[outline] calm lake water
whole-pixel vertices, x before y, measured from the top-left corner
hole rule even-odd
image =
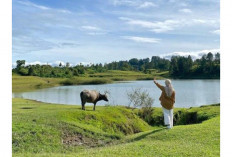
[[[92,89],[100,91],[103,94],[105,90],[110,92],[109,96],[109,100],[108,104],[115,105],[128,105],[129,101],[127,95],[127,93],[137,88],[141,88],[148,91],[151,97],[155,99],[153,106],[160,107],[159,97],[161,93],[160,89],[156,87],[152,80],[148,81],[135,81],[121,82],[112,84],[96,85],[86,85],[66,86],[62,86],[44,89],[38,90],[31,92],[13,93],[13,97],[17,97],[22,98],[35,100],[49,103],[66,104],[76,105],[76,104],[80,105],[81,103],[80,96],[80,92],[85,89]],[[206,105],[220,102],[220,80],[172,80],[173,87],[175,88],[176,94],[176,100],[175,107],[187,107],[185,108],[196,106]],[[104,105],[108,103],[104,101],[101,101],[96,104],[99,105]],[[160,84],[164,85],[164,80],[157,80]],[[88,105],[93,105],[91,104],[85,104]]]

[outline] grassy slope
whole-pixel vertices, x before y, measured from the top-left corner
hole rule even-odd
[[[157,78],[162,78],[163,73],[155,73],[151,75],[149,74],[145,74],[140,72],[126,71],[110,70],[112,71],[104,72],[105,73],[86,74],[85,76],[69,78],[44,78],[32,76],[23,76],[13,75],[12,78],[12,91],[15,92],[19,92],[35,90],[37,89],[50,87],[62,85],[69,85],[88,84],[98,84],[111,83],[114,81],[119,81],[136,80],[140,80],[153,79],[154,74],[155,76],[156,74]]]
[[[156,157],[167,156],[177,156],[175,157],[184,156],[220,156],[220,119],[221,118],[217,117],[210,120],[206,121],[201,124],[197,124],[184,126],[177,126],[173,128],[175,129],[169,130],[165,130],[161,129],[146,133],[143,136],[143,138],[138,138],[133,142],[123,144],[119,145],[102,148],[87,150],[78,154],[78,156],[125,156],[129,157],[129,156],[133,157],[138,156],[138,157],[142,156],[151,157],[158,156]],[[71,156],[75,154],[69,155]]]
[[[92,107],[87,107],[87,111],[81,111],[79,106],[47,104],[23,99],[13,99],[13,120],[12,124],[13,132],[13,150],[14,156],[65,156],[91,156],[219,156],[220,148],[220,106],[211,106],[189,109],[189,112],[196,112],[202,116],[207,115],[210,119],[200,124],[175,126],[172,130],[167,130],[160,127],[150,127],[143,121],[136,116],[131,110],[124,107],[102,107],[98,106],[96,112],[92,111]],[[155,108],[155,114],[160,115],[159,108]],[[133,134],[137,132],[141,133]]]
[[[131,111],[123,107],[97,107],[96,111],[92,111],[92,107],[86,107],[87,111],[82,111],[80,106],[47,104],[29,100],[19,99],[13,99],[12,115],[13,147],[13,152],[22,152],[20,153],[29,152],[33,153],[42,152],[56,152],[77,151],[83,147],[88,146],[92,147],[95,146],[99,146],[116,141],[126,135],[148,130],[151,128],[147,123],[140,119]],[[82,147],[75,147],[75,145],[79,145]]]
[[[100,73],[90,74],[87,76],[92,77],[108,78],[114,81],[118,81],[135,80],[149,80],[153,79],[153,76],[157,76],[157,78],[163,78],[164,74],[166,76],[168,73],[168,71],[164,72],[157,72],[157,71],[150,74],[145,74],[140,72],[128,71],[112,70],[110,70],[104,73]]]
[[[174,120],[175,124],[180,125],[187,124],[198,123],[208,119],[210,119],[218,115],[220,115],[220,108],[219,104],[213,104],[211,105],[206,105],[199,107],[185,108],[175,108],[174,111]],[[163,125],[163,115],[162,108],[154,108],[153,114],[152,115],[152,119],[149,124],[151,125],[160,126],[158,125]],[[138,109],[137,110],[136,108],[135,113],[138,114]],[[214,107],[211,106],[213,105]],[[178,114],[178,118],[177,116]]]
[[[13,75],[12,78],[12,90],[13,92],[17,92],[28,91],[37,89],[49,87],[58,86],[60,82],[64,80],[65,79],[59,78],[43,78],[32,76],[19,76]]]

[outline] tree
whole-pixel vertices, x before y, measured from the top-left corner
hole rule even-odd
[[[18,69],[25,65],[25,60],[17,60],[16,63],[17,64],[16,68]]]
[[[138,67],[139,62],[137,58],[133,58],[129,60],[129,64],[133,67],[134,70],[140,70],[138,69],[139,65]]]
[[[220,64],[220,53],[216,53],[215,56],[215,62],[218,64]]]
[[[209,52],[206,57],[207,61],[206,67],[207,71],[207,73],[211,74],[213,70],[214,63],[213,62],[213,54],[210,52]]]
[[[130,70],[131,69],[129,64],[127,63],[129,62],[122,62],[121,69],[121,70],[126,71]]]
[[[18,72],[20,74],[24,76],[28,75],[28,69],[27,69],[23,67],[21,67]]]
[[[59,66],[53,67],[49,65],[40,65],[38,64],[25,66],[25,60],[17,60],[17,66],[12,71],[13,73],[17,73],[21,75],[25,75],[45,77],[67,77],[78,76],[81,74],[85,74],[86,71],[89,74],[93,74],[97,72],[103,72],[109,70],[128,70],[139,71],[152,74],[152,72],[163,71],[169,70],[170,75],[176,77],[183,77],[181,78],[194,76],[207,77],[216,77],[220,76],[220,53],[216,53],[214,56],[210,51],[208,54],[203,55],[200,59],[192,60],[191,56],[186,57],[182,56],[172,56],[170,60],[163,58],[158,57],[160,56],[152,56],[151,60],[148,58],[141,59],[133,58],[128,61],[116,61],[102,65],[101,63],[97,64],[92,64],[89,66],[85,66],[81,64],[77,65],[74,67],[70,67],[70,63],[68,61],[64,67],[60,61]]]
[[[171,75],[175,75],[174,76],[179,74],[178,59],[178,57],[176,56],[172,56],[171,59],[170,68],[169,72]]]
[[[66,64],[67,69],[68,68],[70,67],[70,63],[68,61]]]
[[[210,52],[209,52],[206,57],[207,61],[213,62],[211,61],[213,61],[213,54]]]
[[[34,70],[33,66],[29,66],[28,73],[29,76],[33,76],[35,74],[35,70]]]
[[[200,68],[202,73],[206,73],[206,67],[207,61],[205,53],[201,58],[200,63]]]
[[[186,72],[186,74],[189,74],[191,71],[193,65],[193,61],[190,55],[189,55],[187,59],[186,60],[185,66]]]
[[[129,63],[132,65],[138,65],[139,62],[137,58],[133,58],[129,60]]]

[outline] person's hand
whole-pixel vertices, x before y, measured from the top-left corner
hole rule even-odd
[[[153,80],[154,82],[155,83],[156,83],[156,79],[155,76]]]

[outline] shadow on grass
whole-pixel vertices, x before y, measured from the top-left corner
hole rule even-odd
[[[84,112],[94,111],[98,111],[96,110],[98,109],[94,110],[90,108],[83,110],[82,109],[81,107],[76,109],[83,111]]]
[[[34,107],[21,107],[23,108],[19,108],[22,109],[34,109]]]
[[[129,142],[133,142],[141,140],[150,135],[154,133],[156,133],[166,129],[166,127],[165,127],[155,130],[152,131],[139,136],[135,138],[128,141]]]

